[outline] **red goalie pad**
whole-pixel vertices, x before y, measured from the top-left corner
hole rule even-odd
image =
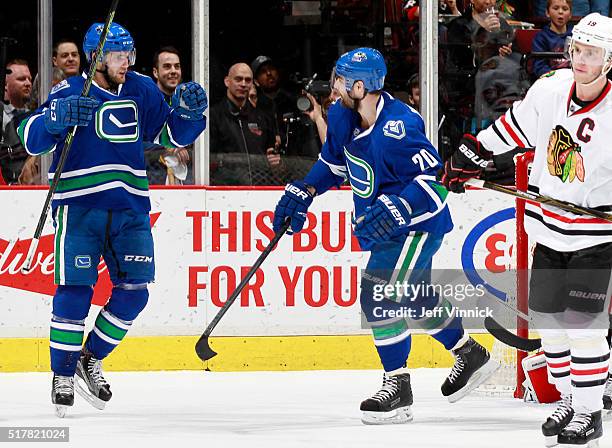
[[[535,401],[539,403],[552,403],[558,401],[561,397],[559,392],[554,385],[549,383],[548,378],[546,360],[543,352],[538,352],[523,359],[522,364],[526,379],[524,383],[526,398],[530,396]]]

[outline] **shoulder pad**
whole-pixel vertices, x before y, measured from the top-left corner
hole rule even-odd
[[[71,87],[67,79],[65,79],[58,83],[51,89],[50,94],[54,94],[61,90]]]

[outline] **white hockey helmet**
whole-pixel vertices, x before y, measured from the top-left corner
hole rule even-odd
[[[569,44],[568,52],[571,60],[573,44],[577,42],[583,44],[602,48],[604,51],[602,64],[603,66],[602,74],[606,74],[612,66],[612,18],[603,16],[598,13],[591,13],[581,19],[574,27],[572,31],[572,36],[568,38]]]

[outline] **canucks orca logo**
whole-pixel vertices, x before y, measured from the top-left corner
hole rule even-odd
[[[50,92],[50,94],[53,94],[57,92],[66,88],[70,87],[67,80],[64,79],[53,87]]]
[[[128,143],[137,141],[139,137],[138,112],[136,103],[132,100],[107,101],[96,111],[96,132],[99,138],[107,140],[114,143]]]
[[[351,60],[353,61],[351,62],[362,62],[365,60],[367,60],[367,55],[363,52],[359,51],[354,54]]]
[[[384,125],[383,130],[383,134],[386,136],[391,137],[395,139],[401,140],[406,135],[403,121],[399,120],[395,121],[396,120],[390,120]]]
[[[352,191],[358,196],[363,198],[367,198],[371,196],[374,190],[374,172],[371,166],[364,160],[354,156],[345,149],[345,153],[349,177]]]

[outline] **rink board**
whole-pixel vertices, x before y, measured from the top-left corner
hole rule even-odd
[[[361,252],[351,233],[351,191],[330,191],[315,202],[309,215],[309,225],[302,234],[284,237],[214,332],[213,345],[222,354],[206,365],[193,354],[193,344],[272,236],[271,225],[272,210],[281,192],[278,188],[230,189],[196,187],[177,189],[152,189],[151,223],[155,242],[156,280],[150,287],[149,303],[132,328],[128,337],[104,365],[114,370],[148,370],[169,369],[258,370],[358,368],[378,367],[378,362],[368,331],[360,327],[358,285],[360,269],[367,263],[367,253]],[[49,221],[42,234],[33,270],[26,274],[20,272],[46,191],[41,189],[4,190],[0,191],[5,217],[0,223],[0,371],[25,371],[48,370],[48,329],[53,292],[53,227]],[[478,190],[465,195],[450,195],[455,227],[435,258],[434,267],[459,269],[469,264],[494,271],[508,265],[514,237],[514,201],[497,193]],[[427,337],[416,336],[410,363],[415,367],[449,365],[450,357]],[[105,265],[101,261],[94,299],[94,305],[103,305],[112,290]],[[96,314],[92,310],[87,323],[90,329]]]

